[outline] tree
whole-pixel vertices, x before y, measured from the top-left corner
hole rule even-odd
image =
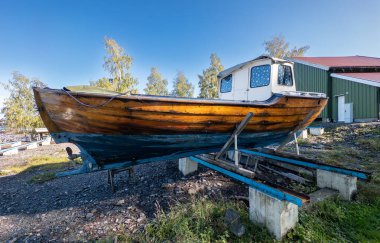
[[[210,67],[209,67],[205,70],[203,70],[203,75],[198,75],[199,81],[198,83],[200,90],[199,98],[217,98],[218,96],[218,86],[217,77],[218,73],[222,71],[224,68],[221,63],[219,58],[214,52],[210,57]]]
[[[12,72],[12,79],[6,84],[1,84],[10,94],[9,98],[5,99],[4,106],[1,111],[4,115],[4,119],[6,128],[10,130],[15,130],[19,132],[24,131],[24,132],[33,128],[43,126],[42,121],[37,111],[33,94],[32,89],[33,86],[38,87],[44,87],[45,85],[40,80],[36,79],[30,79],[18,72]]]
[[[113,39],[105,37],[105,43],[106,55],[103,60],[105,61],[103,66],[106,71],[108,71],[112,78],[113,79],[102,78],[96,81],[90,82],[91,85],[100,87],[119,92],[137,93],[138,92],[136,87],[138,83],[137,78],[132,77],[129,71],[131,67],[133,59],[127,54],[126,54],[124,49]]]
[[[279,58],[290,57],[303,56],[307,51],[310,47],[308,46],[304,46],[299,48],[295,47],[293,47],[290,51],[289,48],[289,43],[287,42],[286,41],[284,36],[280,35],[273,37],[273,39],[269,41],[265,41],[264,43],[266,54],[270,55],[271,56]]]
[[[147,79],[148,79],[148,82],[145,89],[144,90],[146,94],[153,95],[168,95],[168,90],[167,85],[168,87],[168,82],[165,78],[164,80],[161,75],[158,71],[156,67],[152,67],[151,70],[151,72]]]
[[[194,90],[194,86],[188,81],[183,72],[179,71],[177,74],[176,78],[174,79],[173,86],[172,96],[183,97],[193,97]]]

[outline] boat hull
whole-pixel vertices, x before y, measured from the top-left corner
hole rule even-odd
[[[97,164],[101,166],[128,161],[137,161],[151,158],[170,159],[175,159],[203,153],[218,152],[231,135],[219,133],[209,134],[153,135],[115,135],[93,134],[85,134],[65,133],[51,133],[56,142],[71,142],[86,150],[87,153],[96,159]],[[264,132],[262,133],[243,133],[239,135],[239,148],[244,148],[263,147],[280,143],[287,135],[287,132]]]
[[[258,102],[194,99],[132,95],[115,97],[109,94],[99,94],[35,88],[34,92],[37,106],[43,121],[57,143],[70,142],[76,144],[81,149],[82,157],[89,161],[90,168],[106,169],[108,165],[151,160],[174,159],[202,153],[208,153],[218,151],[232,134],[236,127],[250,111],[253,116],[239,137],[239,148],[253,148],[279,144],[286,139],[290,131],[306,127],[320,114],[327,102],[327,98],[317,97],[288,96],[276,94],[266,101]]]

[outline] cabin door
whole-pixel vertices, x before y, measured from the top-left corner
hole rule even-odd
[[[343,95],[339,96],[338,97],[338,122],[345,122],[345,96]]]

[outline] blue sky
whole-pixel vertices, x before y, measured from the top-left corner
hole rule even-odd
[[[31,1],[1,0],[0,5],[0,83],[10,79],[12,71],[19,71],[30,77],[38,77],[51,87],[60,88],[67,85],[84,84],[107,75],[102,66],[104,53],[103,36],[114,38],[134,59],[131,73],[139,79],[139,90],[142,92],[152,66],[156,66],[170,84],[178,70],[182,70],[193,84],[197,85],[198,80],[197,75],[208,66],[210,53],[216,52],[220,57],[224,66],[228,67],[260,55],[264,52],[263,42],[278,34],[283,34],[292,45],[301,46],[306,44],[311,46],[307,56],[364,55],[380,57],[380,1],[352,1],[346,0],[324,1],[220,1],[170,0],[156,1],[100,1],[96,0],[80,1],[76,0],[48,1],[41,0]],[[7,95],[0,89],[0,100]]]

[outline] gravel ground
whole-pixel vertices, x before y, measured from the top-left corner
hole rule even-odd
[[[136,166],[134,179],[129,181],[128,172],[123,172],[114,176],[118,192],[112,193],[110,187],[107,183],[107,171],[59,178],[40,184],[33,184],[29,182],[30,178],[41,172],[30,171],[14,175],[0,177],[0,241],[37,241],[41,242],[50,241],[85,241],[101,239],[109,235],[121,233],[132,233],[138,231],[143,231],[147,222],[154,217],[157,205],[161,208],[166,209],[172,204],[190,202],[195,197],[203,197],[216,198],[238,196],[247,196],[248,192],[247,187],[239,183],[232,181],[213,171],[203,168],[186,178],[182,176],[178,170],[176,161],[165,161],[156,163]],[[30,157],[37,155],[54,155],[63,151],[67,144],[40,147],[34,150],[23,151],[16,155],[8,157],[0,157],[0,168],[10,164],[23,164]]]

